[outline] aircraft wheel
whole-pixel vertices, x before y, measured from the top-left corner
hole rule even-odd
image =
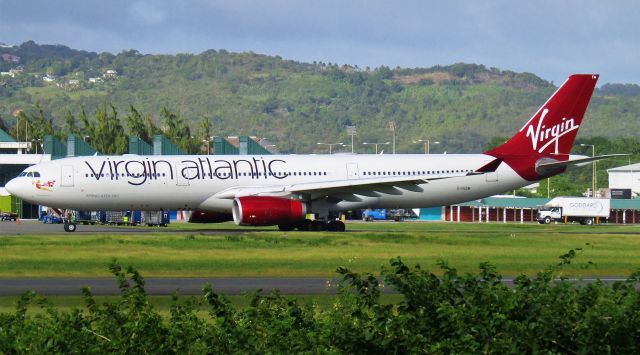
[[[327,230],[329,231],[344,232],[345,230],[345,225],[342,221],[336,220],[332,220],[334,221],[330,221],[327,225]]]
[[[278,227],[280,231],[292,231],[294,229],[294,225],[292,224],[278,224]]]
[[[307,219],[304,220],[299,222],[297,226],[295,227],[300,231],[309,231],[310,229],[311,221]]]
[[[75,223],[65,223],[64,226],[64,230],[67,232],[75,232],[77,228],[77,227]]]
[[[321,231],[326,230],[327,227],[326,224],[320,221],[315,220],[310,222],[309,229],[311,231]]]

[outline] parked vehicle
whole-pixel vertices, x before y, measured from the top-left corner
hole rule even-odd
[[[386,209],[367,209],[362,212],[362,220],[367,221],[382,220],[386,220],[387,218],[387,213]]]
[[[100,223],[100,216],[98,212],[94,211],[78,211],[77,213],[78,217],[77,218],[77,222],[85,225],[89,224],[94,225],[98,223]]]
[[[169,224],[169,213],[166,211],[142,211],[141,219],[141,223],[150,226],[165,226]]]
[[[411,209],[398,209],[394,210],[390,210],[390,216],[391,214],[393,220],[397,222],[403,221],[409,219],[417,219],[420,217]]]
[[[570,197],[556,197],[550,201],[542,208],[537,212],[537,219],[540,224],[548,224],[553,221],[560,222],[578,222],[584,225],[591,225],[595,223],[601,223],[606,222],[610,214],[610,199]]]
[[[4,212],[0,211],[0,220],[3,221],[16,221],[18,217],[18,214],[11,212]]]

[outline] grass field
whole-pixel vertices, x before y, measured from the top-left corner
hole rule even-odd
[[[174,225],[171,230],[160,233],[85,236],[67,235],[0,236],[0,278],[65,276],[70,277],[110,277],[107,266],[114,257],[124,266],[133,265],[146,277],[261,276],[335,276],[334,271],[339,266],[348,266],[355,270],[376,273],[393,257],[400,256],[410,264],[420,263],[424,269],[437,270],[436,262],[440,259],[448,261],[450,265],[462,271],[475,270],[480,262],[491,261],[503,275],[532,274],[558,261],[558,257],[571,249],[582,248],[579,258],[567,269],[567,273],[578,275],[626,276],[640,267],[640,227],[606,225],[589,227],[575,225],[497,224],[415,223],[350,223],[346,233],[313,232],[281,232],[271,229],[252,232],[241,231],[230,225]],[[217,234],[212,234],[212,230],[228,229]]]

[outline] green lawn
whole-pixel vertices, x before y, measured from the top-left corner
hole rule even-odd
[[[230,225],[200,225],[176,224],[168,231],[145,234],[131,234],[90,236],[70,235],[0,236],[0,278],[63,276],[73,277],[110,276],[106,265],[115,257],[123,266],[133,265],[146,277],[259,276],[334,276],[334,270],[339,266],[348,266],[357,271],[377,272],[393,257],[400,256],[410,264],[420,263],[426,269],[435,270],[438,259],[447,260],[450,265],[462,271],[475,270],[480,262],[491,261],[503,275],[532,274],[558,261],[558,256],[572,249],[583,248],[580,256],[566,271],[572,274],[626,276],[640,267],[640,228],[633,226],[596,226],[590,227],[575,225],[500,224],[406,223],[349,223],[347,233],[313,232],[241,231]],[[229,228],[229,233],[211,234],[212,229]],[[589,261],[593,266],[585,268]]]

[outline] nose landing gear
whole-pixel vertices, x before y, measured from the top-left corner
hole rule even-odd
[[[76,222],[77,220],[77,216],[75,211],[67,210],[66,210],[63,216],[64,230],[67,232],[75,232],[77,228]]]
[[[64,224],[64,230],[67,232],[75,232],[77,227],[78,226],[74,223],[67,221],[65,221]]]

